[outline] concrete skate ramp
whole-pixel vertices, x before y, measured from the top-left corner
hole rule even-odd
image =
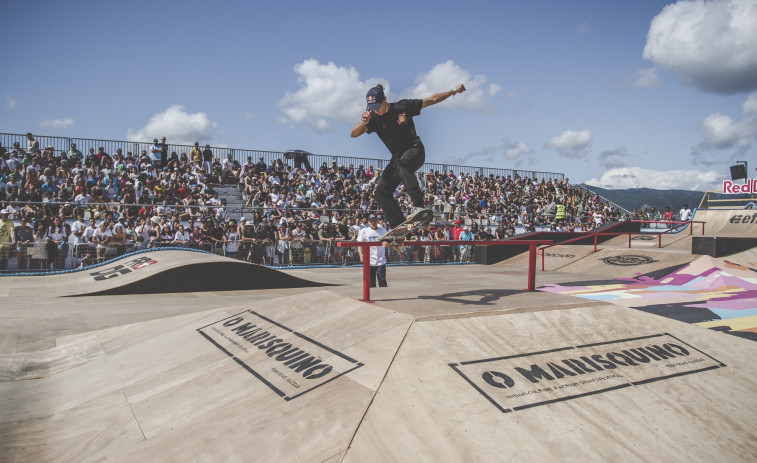
[[[756,461],[757,429],[745,425],[757,412],[756,343],[606,303],[587,302],[549,306],[560,296],[541,293],[500,298],[495,309],[417,318],[374,304],[360,303],[330,291],[320,290],[226,309],[217,309],[59,338],[51,350],[0,355],[0,453],[5,461],[116,461],[274,461],[278,462],[457,461]],[[529,304],[522,312],[515,301]]]
[[[644,249],[610,248],[603,248],[594,253],[587,253],[583,257],[578,258],[567,264],[556,268],[556,271],[580,274],[582,279],[615,278],[628,278],[679,266],[696,260],[698,256],[683,252],[671,251],[664,251],[651,248]]]
[[[692,236],[689,230],[688,229],[675,233],[660,233],[662,234],[653,233],[635,234],[631,236],[631,244],[630,249],[670,249],[691,251]],[[628,235],[622,235],[611,239],[601,245],[601,247],[611,247],[628,249],[629,240]]]
[[[213,310],[59,338],[55,348],[44,351],[0,356],[0,453],[4,462],[91,461],[235,461],[316,462],[340,460],[411,323],[412,317],[344,298],[325,291],[309,293],[307,306],[299,295],[232,309]]]
[[[747,461],[757,458],[756,431],[745,429],[737,420],[749,419],[757,404],[751,394],[757,387],[753,374],[757,361],[749,358],[756,345],[635,311],[608,305],[572,309],[414,323],[356,436],[344,461],[645,461]],[[665,350],[683,348],[676,357],[667,357]],[[624,362],[629,365],[605,363],[608,359]],[[735,384],[728,384],[730,375],[738,377]]]
[[[544,251],[544,271],[550,271],[557,270],[571,263],[586,257],[593,252],[593,246],[585,245],[555,245],[557,246],[543,247],[538,250],[536,259],[537,269],[540,271],[542,267],[542,248]],[[528,267],[528,252],[525,252],[494,265],[499,265],[526,268]]]
[[[41,287],[56,295],[63,296],[137,294],[238,290],[310,287],[324,285],[295,277],[274,269],[208,253],[183,250],[157,249],[151,251],[131,254],[105,263],[100,266],[69,273],[43,276],[3,277],[1,281],[5,283],[0,292],[10,295],[18,294]]]

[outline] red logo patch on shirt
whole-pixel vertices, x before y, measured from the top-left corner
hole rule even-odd
[[[407,118],[405,113],[401,113],[398,117],[398,125],[400,125],[406,122]]]

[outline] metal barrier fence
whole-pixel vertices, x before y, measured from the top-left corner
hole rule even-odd
[[[103,147],[105,152],[111,155],[120,148],[125,156],[129,152],[138,157],[143,150],[150,152],[151,142],[127,141],[34,135],[42,151],[50,145],[58,156],[61,151],[69,151],[71,143],[75,143],[77,148],[86,157],[91,147],[96,153],[99,147]],[[485,167],[467,166],[439,163],[427,163],[420,169],[424,172],[433,171],[452,171],[457,175],[464,173],[473,174],[477,172],[483,176],[493,175],[503,177],[516,176],[558,181],[566,178],[563,173]],[[244,164],[250,156],[255,163],[261,158],[268,164],[280,158],[286,165],[288,160],[284,156],[284,152],[221,147],[211,147],[214,157],[223,160],[230,154],[232,159]],[[371,165],[375,168],[385,168],[389,159],[313,154],[307,158],[313,168],[317,169],[325,163],[330,168],[332,164],[348,166],[352,164],[356,170],[361,165],[367,168]],[[25,151],[27,139],[24,134],[0,133],[0,145],[10,151],[16,141]],[[173,144],[167,143],[169,157],[172,152],[189,154],[194,145]]]
[[[357,249],[338,247],[339,241],[310,241],[298,242],[282,240],[277,242],[262,241],[230,243],[185,243],[163,242],[145,246],[134,242],[120,244],[98,245],[90,243],[68,244],[57,246],[42,242],[36,242],[26,245],[0,243],[0,272],[44,272],[56,270],[68,270],[85,267],[113,259],[128,253],[143,249],[166,248],[183,248],[198,249],[252,263],[275,267],[327,266],[332,267],[361,265]],[[386,248],[387,262],[391,264],[426,264],[467,263],[472,261],[473,247],[461,240],[460,245],[445,246]]]

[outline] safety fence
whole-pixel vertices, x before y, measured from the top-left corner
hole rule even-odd
[[[344,241],[334,240],[303,241],[285,240],[272,241],[268,240],[240,241],[222,243],[208,242],[155,242],[146,244],[129,242],[119,244],[69,243],[56,244],[48,240],[26,244],[0,243],[0,271],[8,273],[36,271],[43,272],[54,270],[70,270],[104,262],[135,251],[162,248],[187,248],[201,250],[251,263],[275,267],[300,267],[307,266],[336,267],[360,265],[360,258],[355,248],[344,248],[337,244]],[[387,263],[399,265],[469,263],[473,261],[473,247],[460,240],[459,245],[391,248],[387,250]]]
[[[130,141],[34,135],[39,144],[40,150],[51,147],[57,158],[61,151],[69,151],[72,143],[86,156],[91,148],[96,152],[102,146],[105,152],[112,155],[120,149],[125,156],[129,153],[137,157],[145,150],[149,155],[153,143],[145,141]],[[564,174],[555,172],[547,172],[527,170],[469,166],[443,163],[425,163],[421,169],[424,172],[432,171],[461,173],[478,174],[484,176],[516,177],[555,181],[564,180]],[[328,167],[342,165],[346,167],[352,166],[357,170],[360,166],[384,169],[390,160],[386,159],[351,156],[341,156],[326,154],[308,154],[307,159],[312,168],[316,170],[324,164]],[[268,164],[280,158],[285,164],[288,158],[283,151],[270,151],[210,146],[214,158],[226,159],[227,156],[243,165],[250,157],[254,163],[261,158]],[[27,141],[26,134],[0,133],[0,145],[10,151],[15,143],[19,143],[20,149],[25,149]],[[194,145],[175,144],[167,143],[167,152],[180,154],[184,153],[189,154]],[[439,153],[439,158],[448,158],[453,156]],[[200,143],[203,148],[205,143]]]

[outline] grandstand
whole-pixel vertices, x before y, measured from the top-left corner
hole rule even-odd
[[[355,251],[338,249],[333,242],[353,238],[369,213],[380,212],[373,196],[374,183],[389,160],[314,154],[302,151],[283,152],[170,144],[156,139],[153,143],[1,133],[0,138],[2,161],[1,209],[7,212],[15,230],[23,217],[34,236],[31,240],[11,240],[4,243],[10,258],[0,263],[4,270],[63,270],[102,261],[131,251],[154,247],[190,247],[266,265],[347,265],[357,263]],[[581,186],[573,187],[562,173],[426,163],[418,173],[429,206],[437,212],[433,229],[419,232],[418,239],[426,239],[433,233],[443,233],[450,238],[467,226],[478,239],[502,239],[531,231],[582,231],[627,218],[628,213]],[[458,261],[461,256],[395,255],[389,258],[397,262],[411,261],[428,263]],[[51,228],[54,217],[61,219],[63,229],[51,244]],[[556,203],[565,203],[566,216],[555,218]],[[298,240],[291,234],[300,224],[306,235]],[[401,186],[398,192],[403,207],[410,206]],[[105,238],[97,233],[103,221]]]

